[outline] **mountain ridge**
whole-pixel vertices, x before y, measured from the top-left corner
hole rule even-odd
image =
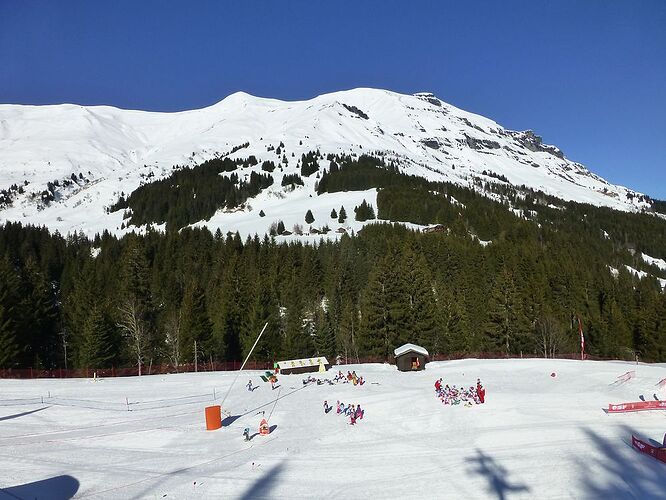
[[[402,171],[431,180],[451,182],[474,189],[475,179],[520,185],[563,199],[628,211],[650,209],[650,198],[631,189],[609,183],[577,162],[569,161],[559,148],[544,144],[533,131],[510,131],[490,119],[449,105],[428,91],[407,95],[380,89],[360,88],[324,94],[308,100],[284,101],[237,92],[206,108],[174,112],[126,110],[109,106],[84,106],[69,104],[42,106],[0,105],[0,188],[5,190],[4,204],[0,202],[0,219],[44,225],[62,233],[82,231],[90,235],[105,229],[115,233],[124,233],[122,213],[108,213],[109,206],[144,183],[168,177],[176,166],[193,166],[216,157],[242,158],[253,154],[260,164],[266,160],[276,161],[283,169],[274,173],[275,186],[248,203],[259,213],[269,199],[281,198],[281,203],[269,205],[273,213],[264,221],[245,207],[243,218],[222,212],[200,225],[261,234],[273,218],[290,213],[285,222],[294,224],[309,203],[320,215],[343,203],[356,203],[363,199],[374,205],[376,193],[368,192],[361,196],[336,194],[330,201],[315,194],[315,179],[306,179],[304,186],[290,191],[282,188],[281,177],[298,171],[299,157],[311,151],[327,154],[380,154],[400,164]],[[243,173],[260,172],[258,164]],[[327,168],[327,162],[320,162],[319,170]]]

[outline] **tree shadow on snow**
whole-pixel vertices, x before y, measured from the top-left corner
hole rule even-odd
[[[284,463],[279,463],[265,473],[264,475],[251,485],[249,489],[240,496],[240,500],[248,500],[264,498],[274,498],[275,496],[274,490],[277,481],[284,468]]]
[[[487,489],[491,494],[495,494],[499,500],[503,500],[507,499],[509,494],[514,493],[525,493],[530,491],[529,487],[523,484],[512,484],[508,478],[509,474],[507,470],[496,462],[493,458],[483,453],[481,450],[477,449],[475,457],[467,458],[465,461],[475,466],[474,472],[485,477],[489,484]]]
[[[15,414],[2,417],[0,417],[0,421],[8,420],[17,418],[42,411],[50,407],[46,406],[41,408],[33,410]]]
[[[0,494],[3,493],[12,498],[26,499],[30,498],[45,499],[70,499],[78,492],[80,484],[78,480],[71,476],[67,475],[62,475],[43,480],[12,487],[0,488]]]
[[[601,436],[587,427],[582,430],[604,458],[591,460],[587,457],[580,457],[581,480],[585,498],[642,499],[662,499],[666,497],[666,465],[647,455],[640,453],[631,447],[631,434],[647,439],[651,436],[644,436],[627,426],[620,426],[623,435],[616,439],[609,439]],[[599,469],[603,470],[605,474],[599,474]]]

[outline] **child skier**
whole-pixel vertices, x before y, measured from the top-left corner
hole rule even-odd
[[[249,392],[252,392],[253,390],[252,379],[251,381],[251,378],[246,386]]]
[[[332,409],[332,406],[329,406],[326,400],[325,400],[323,404],[324,408],[325,414],[329,413]]]
[[[249,428],[246,427],[244,430],[243,435],[245,439],[245,441],[249,441],[250,439],[249,432]]]
[[[359,404],[356,409],[356,418],[359,419],[363,419],[364,411],[363,409],[362,411],[360,404]]]

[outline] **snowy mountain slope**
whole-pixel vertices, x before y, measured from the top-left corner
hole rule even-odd
[[[630,448],[631,433],[660,442],[664,432],[664,411],[608,415],[603,410],[610,403],[637,401],[640,394],[651,400],[654,392],[663,399],[665,392],[654,384],[664,376],[664,365],[543,359],[471,360],[429,363],[424,372],[402,373],[386,363],[341,366],[365,377],[365,386],[301,384],[305,375],[278,376],[282,388],[274,391],[259,379],[260,372],[246,372],[224,400],[223,410],[231,415],[221,430],[205,431],[204,407],[221,402],[237,374],[233,372],[189,373],[108,379],[72,379],[0,380],[0,468],[0,498],[52,498],[55,491],[38,482],[63,483],[76,498],[413,498],[526,498],[664,499],[664,464]],[[435,397],[433,383],[441,376],[446,384],[471,387],[479,376],[487,390],[486,404],[469,407],[444,405]],[[353,427],[346,417],[322,411],[323,401],[361,404],[366,413]],[[272,432],[245,442],[241,433],[246,426],[254,436],[262,417],[268,417]],[[615,381],[629,370],[637,375],[622,385]],[[249,377],[259,388],[251,393],[243,386]],[[313,375],[333,379],[333,372]],[[127,401],[135,410],[127,412]]]
[[[283,172],[274,171],[275,184],[250,204],[253,209],[228,214],[221,211],[205,224],[212,229],[241,230],[241,234],[263,233],[278,213],[291,213],[296,217],[283,219],[286,225],[301,223],[306,209],[323,214],[345,202],[348,213],[361,198],[347,201],[344,195],[316,197],[314,175],[306,180],[305,186],[288,193],[280,185],[282,175],[295,172],[300,155],[317,149],[322,153],[380,153],[400,161],[401,171],[433,180],[449,181],[472,187],[473,176],[494,180],[505,179],[515,185],[524,185],[561,198],[626,210],[636,210],[650,206],[647,198],[629,189],[609,183],[563,155],[557,147],[543,145],[534,133],[508,131],[493,121],[446,104],[431,94],[404,95],[377,89],[356,89],[323,95],[307,101],[285,102],[237,93],[208,108],[175,113],[161,113],[125,110],[104,106],[87,107],[72,105],[38,106],[0,105],[0,189],[8,190],[0,209],[0,219],[44,225],[61,232],[82,231],[90,236],[104,229],[121,234],[122,212],[108,213],[104,209],[143,183],[168,176],[174,165],[194,165],[211,158],[228,155],[234,159],[255,155],[260,163],[264,160],[280,161],[283,156],[276,154],[278,146],[289,163]],[[268,217],[262,219],[257,215],[262,208]],[[370,192],[366,201],[376,204]]]

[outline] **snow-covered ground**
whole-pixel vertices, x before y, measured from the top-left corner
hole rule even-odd
[[[381,154],[398,163],[403,172],[438,181],[449,181],[471,188],[475,177],[492,182],[502,179],[516,185],[524,185],[561,198],[632,211],[647,207],[649,203],[633,190],[613,185],[566,157],[555,147],[541,144],[532,133],[509,131],[488,118],[461,110],[427,94],[404,95],[384,90],[361,88],[322,95],[306,101],[288,102],[236,93],[208,108],[174,113],[163,113],[123,110],[106,106],[57,105],[53,106],[0,105],[0,190],[14,188],[10,204],[0,209],[0,219],[46,226],[63,234],[79,231],[91,236],[106,229],[117,235],[137,228],[123,229],[122,211],[107,213],[106,208],[144,183],[169,176],[175,165],[195,165],[214,157],[246,158],[250,155],[284,165],[284,171],[274,171],[275,184],[266,193],[249,202],[253,210],[229,213],[221,210],[209,221],[200,222],[212,230],[239,231],[243,237],[263,232],[276,215],[282,216],[287,227],[303,222],[305,210],[330,213],[330,204],[344,204],[349,214],[360,195],[346,193],[328,196],[316,196],[314,173],[304,187],[292,192],[281,188],[282,175],[299,172],[297,166],[302,154],[317,150],[324,154]],[[42,203],[42,192],[56,180],[59,184],[51,203]],[[262,168],[258,165],[240,172],[245,175]],[[320,161],[320,169],[328,168],[329,161]],[[266,219],[258,217],[261,209],[266,212]]]
[[[656,266],[658,268],[663,271],[666,271],[666,260],[653,257],[652,257],[642,252],[641,256],[644,261],[645,262],[650,265]]]
[[[425,372],[400,374],[392,365],[345,365],[367,379],[366,385],[302,385],[303,375],[280,376],[281,388],[273,391],[253,372],[243,373],[223,405],[232,416],[221,430],[205,431],[204,407],[222,400],[236,373],[207,373],[92,380],[0,380],[0,498],[66,498],[68,492],[79,498],[399,498],[615,498],[666,498],[666,465],[634,451],[629,444],[633,432],[660,442],[666,430],[666,411],[608,415],[603,410],[610,403],[636,401],[641,394],[650,399],[655,391],[664,400],[666,393],[654,385],[666,376],[666,366],[611,362],[548,360],[466,360],[429,363]],[[472,407],[444,406],[434,395],[433,382],[440,376],[449,384],[471,386],[479,376],[487,389],[486,404]],[[366,417],[354,427],[342,416],[322,411],[323,400],[362,404]],[[263,411],[270,416],[271,434],[243,441],[243,428],[256,432]],[[624,384],[614,383],[618,376],[633,369],[637,376]],[[261,387],[251,393],[244,387],[249,377]],[[332,371],[318,376],[334,377]]]

